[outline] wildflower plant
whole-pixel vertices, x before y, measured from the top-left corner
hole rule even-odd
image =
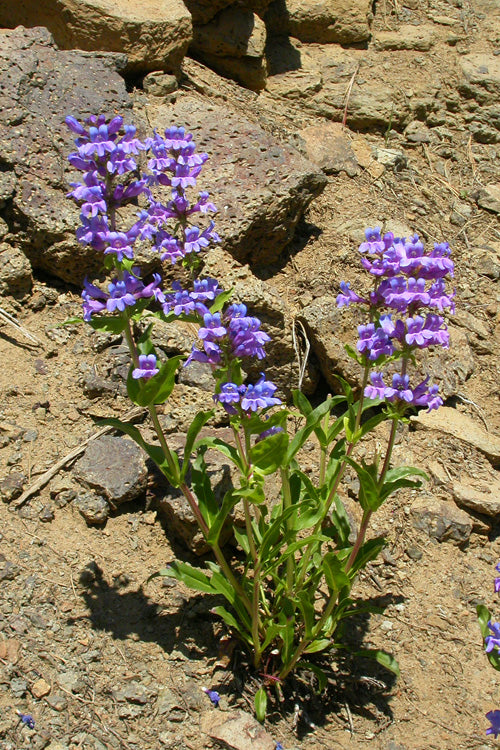
[[[479,624],[483,638],[485,652],[492,667],[500,672],[500,623],[492,621],[491,613],[485,605],[477,605],[477,612]],[[500,710],[496,709],[488,712],[486,716],[491,725],[486,731],[487,735],[492,735],[496,738],[500,732]],[[500,576],[494,578],[494,589],[495,593],[500,593]],[[500,563],[497,563],[495,570],[500,574]]]
[[[208,154],[198,154],[191,134],[175,126],[142,141],[120,116],[109,120],[100,114],[81,123],[71,116],[65,122],[76,135],[77,150],[68,161],[84,175],[68,194],[81,208],[81,226],[77,231],[78,240],[100,251],[111,279],[106,288],[84,280],[83,318],[95,329],[122,333],[130,349],[131,362],[127,386],[131,401],[148,409],[160,445],[147,443],[136,426],[111,419],[105,421],[131,436],[156,463],[171,485],[182,491],[214,556],[202,569],[177,560],[156,575],[178,578],[193,589],[222,597],[227,602],[212,609],[248,649],[262,682],[255,696],[256,714],[262,720],[272,688],[281,696],[284,681],[297,670],[306,669],[316,674],[319,691],[324,689],[328,678],[314,656],[346,647],[340,640],[340,627],[355,610],[351,592],[359,571],[378,555],[384,545],[384,538],[366,538],[370,519],[389,496],[402,487],[418,487],[425,473],[415,467],[390,467],[397,426],[410,408],[436,409],[443,402],[427,376],[417,382],[412,370],[418,350],[433,346],[448,347],[449,339],[443,312],[453,310],[453,295],[446,289],[446,279],[454,273],[447,242],[426,253],[418,236],[403,240],[370,228],[360,249],[362,265],[372,280],[371,291],[363,297],[342,282],[337,300],[338,306],[361,305],[366,311],[366,324],[359,326],[357,347],[348,351],[360,364],[362,385],[359,396],[344,382],[344,395],[331,396],[315,408],[299,390],[294,393],[292,410],[283,408],[275,385],[262,373],[256,382],[246,382],[243,365],[249,359],[263,360],[269,337],[244,304],[233,302],[215,279],[199,277],[199,256],[219,240],[212,217],[217,210],[206,191],[196,193],[197,180]],[[213,406],[226,412],[234,440],[199,436],[214,410],[198,413],[187,432],[182,458],[171,449],[158,419],[157,407],[170,397],[182,357],[161,360],[151,341],[151,327],[157,321],[183,320],[198,324],[198,336],[184,367],[195,361],[210,365],[214,379]],[[162,260],[182,264],[191,276],[190,289],[175,282],[166,290],[158,273],[145,280],[135,261],[135,247],[146,241]],[[207,473],[206,450],[216,449],[235,467],[238,478],[218,503]],[[338,492],[347,469],[356,471],[362,520],[351,542],[351,526]],[[356,447],[384,420],[392,425],[386,451],[369,462],[356,460]],[[220,534],[238,503],[243,509],[244,525],[233,527],[239,553],[232,559],[220,545]],[[317,443],[319,471],[316,479],[300,468],[300,450],[313,435]],[[397,673],[397,663],[385,651],[361,651]],[[266,477],[276,474],[281,489],[277,502],[268,501]],[[134,324],[142,320],[148,324],[139,339],[134,336]],[[300,422],[293,435],[287,429],[290,415]],[[126,221],[134,204],[137,211],[132,221]],[[169,194],[165,202],[158,198],[162,190]],[[139,161],[147,162],[147,170],[141,171]]]

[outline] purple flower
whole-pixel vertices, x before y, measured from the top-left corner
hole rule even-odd
[[[365,231],[365,236],[366,240],[360,245],[359,250],[360,252],[374,254],[382,253],[386,248],[384,241],[382,240],[380,227],[373,228],[367,228]]]
[[[202,689],[206,694],[208,696],[214,707],[218,707],[220,702],[220,696],[218,692],[204,687]]]
[[[395,373],[392,379],[392,387],[386,387],[385,392],[385,397],[388,401],[403,400],[409,403],[413,402],[413,392],[409,386],[409,376]]]
[[[149,379],[159,373],[159,368],[156,367],[157,359],[153,353],[149,355],[139,355],[138,360],[139,360],[138,367],[132,371],[132,378],[137,379]]]
[[[83,317],[86,322],[90,321],[92,314],[100,312],[106,309],[106,303],[109,297],[105,292],[87,281],[87,277],[84,280],[84,288],[81,295],[83,300]]]
[[[491,724],[491,725],[486,731],[486,735],[493,734],[496,739],[499,733],[500,735],[500,710],[494,710],[487,713],[486,717]]]
[[[284,750],[283,746],[279,741],[278,743],[277,741],[275,750]]]
[[[276,425],[269,428],[265,430],[257,436],[256,442],[259,442],[267,437],[284,432],[284,429],[281,427]]]
[[[30,729],[34,729],[35,727],[35,721],[32,715],[28,714],[24,714],[20,711],[16,711],[16,712],[20,719],[22,723],[26,725]]]
[[[252,411],[253,412],[260,408],[267,408],[271,406],[281,404],[281,400],[273,395],[278,387],[265,379],[265,375],[261,372],[261,377],[256,384],[247,386],[245,394],[242,394],[241,403],[242,410],[246,412]]]
[[[346,306],[347,307],[352,303],[365,303],[368,301],[360,297],[351,290],[349,282],[340,282],[341,295],[340,293],[336,299],[336,303],[338,307]]]
[[[488,622],[488,626],[494,635],[485,637],[485,649],[486,653],[492,652],[494,648],[500,648],[500,623],[492,623],[490,619]]]
[[[239,403],[243,394],[245,393],[246,389],[245,385],[239,386],[233,383],[229,382],[221,385],[218,393],[214,394],[213,399],[216,403],[220,403],[225,408],[226,412],[233,415],[237,413],[237,412],[233,405]]]
[[[364,395],[366,398],[373,399],[385,399],[385,385],[383,379],[382,373],[376,372],[371,372],[370,375],[371,385],[367,385],[365,388]]]
[[[118,262],[122,262],[123,258],[134,259],[133,245],[136,235],[131,229],[128,233],[120,232],[108,232],[106,236],[107,246],[103,254],[112,254],[116,255]]]

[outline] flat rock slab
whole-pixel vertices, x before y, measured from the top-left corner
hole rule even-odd
[[[218,711],[207,711],[201,718],[201,731],[216,741],[218,746],[227,750],[265,750],[275,750],[277,744],[252,715],[240,710],[226,712]]]
[[[411,507],[411,514],[415,528],[425,531],[429,536],[440,541],[448,541],[460,545],[466,544],[472,532],[473,522],[467,513],[459,508],[452,502],[448,502],[429,497],[416,498]]]
[[[370,34],[368,19],[371,7],[369,0],[285,0],[274,0],[270,7],[266,16],[268,27],[275,33],[284,34],[288,32],[291,36],[305,42],[320,43],[351,43],[367,40]]]
[[[105,497],[113,507],[134,499],[146,490],[147,476],[147,469],[143,451],[132,441],[121,437],[103,436],[89,443],[83,457],[78,461],[73,470],[74,478],[85,486],[94,489]]]
[[[309,159],[319,167],[327,174],[345,172],[352,177],[359,173],[360,168],[346,131],[342,124],[333,122],[315,125],[302,129],[299,134],[305,142],[305,151]]]
[[[245,259],[252,264],[266,264],[274,262],[293,235],[296,224],[313,198],[320,194],[327,182],[326,176],[291,146],[280,142],[261,127],[228,105],[223,106],[186,94],[171,105],[152,103],[147,108],[150,124],[161,132],[168,125],[184,126],[193,134],[199,150],[205,150],[210,156],[199,179],[199,188],[208,190],[219,209],[216,219],[216,228],[222,239],[222,247],[239,260]]]
[[[465,442],[478,450],[486,456],[494,466],[500,465],[500,437],[487,431],[470,417],[450,407],[442,407],[435,411],[429,412],[420,412],[418,416],[410,418],[415,427],[431,430],[437,430],[453,436]]]
[[[445,471],[442,465],[433,460],[428,467],[429,471],[437,483],[446,487],[458,505],[479,513],[492,517],[500,516],[500,482],[493,472],[485,479],[466,476],[459,481],[454,478],[452,482],[449,475]]]
[[[65,157],[74,149],[73,136],[64,124],[64,117],[70,113],[79,118],[102,112],[111,116],[117,111],[127,114],[132,106],[123,81],[116,68],[124,64],[125,56],[74,51],[58,51],[49,33],[43,28],[25,29],[21,27],[14,30],[0,30],[0,151],[3,174],[10,176],[9,199],[0,204],[0,215],[12,229],[13,241],[26,253],[33,265],[78,285],[86,273],[99,269],[102,260],[99,255],[78,245],[74,235],[78,222],[78,211],[64,195],[69,185],[62,175],[70,170]]]
[[[480,190],[477,201],[479,206],[487,210],[500,215],[500,184],[489,184]]]
[[[500,57],[491,54],[479,53],[473,53],[468,55],[464,55],[460,60],[461,71],[463,76],[459,89],[463,95],[477,99],[481,104],[494,103],[500,95]]]
[[[21,25],[29,27],[44,26],[52,33],[58,46],[64,49],[119,52],[127,55],[126,69],[133,71],[174,70],[178,68],[192,39],[192,17],[181,0],[24,0],[19,3],[3,3],[0,7],[0,26],[11,27]]]
[[[436,39],[436,33],[434,25],[423,25],[417,26],[407,25],[403,25],[396,31],[381,31],[376,34],[374,41],[375,50],[407,50],[428,51],[433,45]]]

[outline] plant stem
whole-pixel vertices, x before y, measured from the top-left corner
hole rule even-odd
[[[285,468],[281,467],[280,472],[282,484],[283,502],[283,511],[290,507],[292,503],[288,467]],[[291,596],[293,589],[294,567],[294,559],[289,555],[286,562],[286,587],[287,595]],[[285,528],[288,533],[290,530],[291,520],[289,516],[285,522]]]
[[[261,570],[259,561],[254,572],[253,590],[252,627],[252,637],[254,649],[254,664],[255,668],[259,667],[261,656],[259,632],[261,628],[260,623],[259,605],[260,597],[260,578]]]

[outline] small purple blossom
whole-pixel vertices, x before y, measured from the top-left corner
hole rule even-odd
[[[486,735],[493,735],[496,739],[500,731],[500,710],[492,710],[486,714],[486,717],[491,724],[491,725],[486,731]]]
[[[142,379],[147,380],[159,373],[159,369],[157,366],[157,357],[153,354],[148,355],[139,355],[138,360],[138,367],[132,371],[132,378],[137,379]]]
[[[281,404],[281,400],[273,395],[278,387],[265,379],[263,372],[258,382],[254,385],[249,385],[246,390],[241,399],[241,407],[244,412],[254,412],[261,408],[267,408],[271,406]]]
[[[215,708],[219,707],[220,700],[220,696],[218,692],[204,687],[202,689],[206,694],[212,703]]]
[[[29,729],[34,729],[35,727],[35,721],[32,715],[28,714],[24,714],[20,711],[16,711],[16,712],[20,719],[22,723],[26,725]]]
[[[492,623],[490,619],[488,622],[488,627],[494,635],[490,636],[485,636],[485,649],[486,653],[490,653],[495,648],[500,648],[500,623]]]

